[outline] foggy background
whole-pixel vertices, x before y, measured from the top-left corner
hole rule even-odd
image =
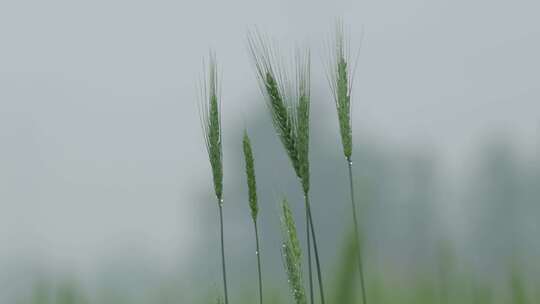
[[[254,261],[240,150],[241,132],[247,126],[253,138],[262,208],[263,246],[268,249],[268,271],[282,280],[280,255],[269,250],[280,245],[276,201],[286,193],[294,204],[301,199],[297,183],[267,117],[246,46],[246,30],[257,27],[277,40],[285,51],[299,44],[312,47],[312,122],[313,206],[323,245],[322,256],[326,270],[332,270],[348,219],[345,167],[342,157],[335,110],[323,70],[324,51],[337,16],[343,18],[354,46],[358,46],[364,32],[354,89],[353,122],[355,171],[370,267],[399,273],[422,255],[435,256],[444,243],[488,275],[502,261],[517,259],[525,265],[537,265],[540,254],[538,235],[540,168],[540,29],[538,1],[395,1],[116,1],[2,1],[0,5],[0,301],[5,302],[27,292],[37,278],[72,279],[93,290],[114,281],[133,294],[157,288],[210,289],[220,292],[217,247],[217,215],[211,193],[210,172],[196,108],[197,84],[202,73],[202,59],[212,47],[222,69],[226,226],[230,272],[238,283],[230,287],[240,294],[242,280],[251,284],[246,272],[254,269],[244,261]],[[530,267],[532,275],[538,274],[538,266]]]

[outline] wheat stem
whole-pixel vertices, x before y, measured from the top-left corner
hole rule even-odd
[[[263,302],[263,289],[262,276],[261,263],[261,259],[260,254],[261,256],[259,241],[258,225],[256,219],[254,222],[255,237],[256,243],[256,248],[257,264],[258,270],[259,290],[259,303],[262,304]]]
[[[306,211],[308,215],[308,223],[310,227],[313,244],[314,253],[315,257],[315,261],[317,270],[317,274],[319,286],[320,298],[322,304],[325,304],[323,281],[321,268],[317,243],[314,227],[313,219],[311,211],[311,207],[308,193],[306,193],[304,197],[305,197],[305,205]]]
[[[347,160],[348,165],[349,181],[350,190],[351,204],[353,215],[354,228],[355,240],[356,252],[357,256],[360,279],[361,288],[363,304],[367,304],[367,297],[365,287],[365,283],[363,271],[363,265],[360,245],[359,230],[359,223],[358,225],[356,206],[354,196],[354,187],[352,169],[352,161],[349,157]]]
[[[307,250],[308,272],[309,283],[310,299],[310,303],[312,304],[314,303],[313,284],[312,266],[311,247],[311,237],[309,221],[309,215],[307,209],[308,208],[305,208],[306,214],[306,230],[307,246]]]
[[[224,240],[224,235],[223,214],[223,200],[219,201],[219,209],[220,225],[221,247],[222,269],[224,292],[225,304],[228,304],[228,291],[227,287],[226,266],[225,261]]]

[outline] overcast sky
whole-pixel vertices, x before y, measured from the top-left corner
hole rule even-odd
[[[198,233],[189,229],[195,219],[192,200],[210,181],[195,102],[196,84],[201,74],[202,58],[213,48],[223,69],[224,128],[231,130],[242,126],[243,118],[252,111],[264,111],[246,48],[246,31],[256,26],[290,48],[295,42],[311,45],[313,54],[313,85],[327,91],[321,62],[322,50],[336,17],[342,17],[349,28],[353,44],[359,42],[363,26],[364,36],[356,82],[354,113],[355,129],[404,146],[424,145],[441,152],[451,162],[458,163],[478,139],[495,132],[509,133],[527,152],[539,141],[540,117],[540,26],[538,1],[467,0],[445,1],[411,0],[310,1],[306,0],[142,1],[137,0],[51,1],[21,1],[0,2],[0,205],[0,263],[25,258],[43,260],[52,267],[86,268],[115,252],[136,250],[159,258],[166,264],[182,256],[186,262],[196,248],[193,242]],[[313,105],[320,110],[334,111],[328,95],[319,98],[330,102]],[[332,114],[327,121],[318,122],[335,128],[335,118]]]

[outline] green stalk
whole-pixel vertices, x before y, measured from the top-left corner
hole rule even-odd
[[[307,249],[308,271],[309,284],[310,298],[310,303],[312,304],[314,303],[313,286],[312,264],[311,249],[310,225],[309,222],[310,222],[309,217],[308,210],[309,209],[305,208],[306,214],[306,227]]]
[[[309,198],[309,192],[305,196],[305,206],[308,217],[308,222],[313,240],[313,246],[317,271],[318,283],[319,283],[320,299],[322,304],[325,304],[325,300],[322,275],[318,250],[317,242],[315,234],[314,226]],[[309,230],[308,232],[308,241],[309,239]]]
[[[258,270],[259,290],[259,303],[262,304],[263,302],[263,289],[262,276],[261,265],[260,254],[259,237],[257,221],[254,221],[254,226],[256,243],[256,247],[257,263]]]
[[[365,282],[364,278],[362,258],[361,253],[359,233],[359,223],[358,225],[356,206],[354,196],[354,187],[352,169],[352,161],[349,157],[347,160],[348,165],[349,179],[350,193],[353,216],[355,239],[356,252],[357,254],[359,272],[362,295],[363,304],[367,304],[367,299],[365,287]]]
[[[219,204],[220,229],[221,241],[221,248],[222,268],[223,282],[224,286],[225,304],[228,304],[228,291],[227,287],[226,268],[225,260],[224,241],[224,237],[223,216],[223,201],[220,201]]]

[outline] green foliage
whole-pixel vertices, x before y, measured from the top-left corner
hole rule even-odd
[[[482,286],[477,283],[476,282],[473,286],[472,297],[472,303],[477,304],[484,304],[493,303],[492,296],[492,292],[490,288],[483,286]]]
[[[522,275],[519,270],[517,266],[513,265],[510,277],[511,283],[510,281],[511,292],[512,304],[524,304],[528,303],[525,289],[525,285],[523,281]]]
[[[88,302],[79,290],[77,286],[74,282],[66,282],[60,286],[57,290],[56,295],[56,299],[55,303],[60,304],[87,304]]]
[[[32,294],[32,298],[31,303],[36,304],[47,304],[51,302],[51,298],[50,285],[46,282],[48,281],[41,281],[37,282],[34,286]]]
[[[354,230],[352,234],[351,232],[346,239],[345,245],[340,256],[337,272],[334,282],[334,298],[333,303],[355,303],[355,292],[357,288],[356,273],[356,269],[358,265],[357,255],[358,247],[356,243]]]
[[[244,154],[246,175],[247,176],[248,194],[249,206],[251,211],[251,215],[254,221],[256,221],[258,212],[258,208],[256,179],[254,165],[254,160],[250,138],[245,130],[243,138],[243,150]]]
[[[202,90],[200,99],[200,113],[206,146],[211,166],[215,193],[219,203],[222,203],[223,185],[222,139],[221,118],[221,106],[218,94],[217,63],[214,55],[211,53],[208,68],[208,74],[207,78],[203,80]]]
[[[307,302],[303,283],[301,262],[302,258],[301,248],[298,240],[296,227],[292,212],[286,199],[283,199],[282,206],[282,222],[283,238],[282,253],[284,261],[284,265],[288,278],[289,285],[293,296],[297,304],[306,304]]]

